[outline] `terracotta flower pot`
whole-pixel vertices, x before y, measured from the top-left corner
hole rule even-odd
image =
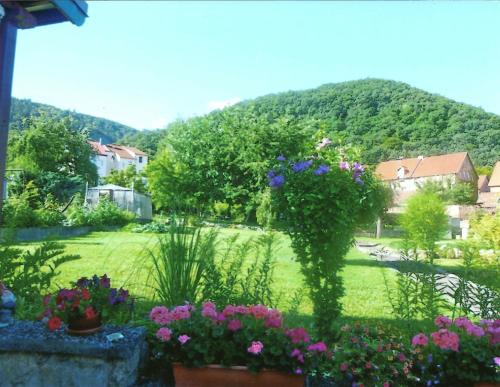
[[[68,319],[68,323],[67,332],[71,334],[78,335],[88,335],[99,331],[102,326],[101,317],[100,313],[97,313],[96,316],[90,319],[85,317],[77,317],[79,318],[71,317]]]
[[[175,382],[175,387],[218,387],[222,386],[227,387],[276,387],[280,386],[293,387],[304,387],[304,377],[300,375],[294,375],[272,370],[263,370],[257,373],[252,373],[245,367],[232,367],[228,368],[216,365],[211,365],[201,368],[187,368],[180,364],[176,363],[173,367]]]

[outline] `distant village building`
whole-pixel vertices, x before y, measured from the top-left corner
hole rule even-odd
[[[497,211],[500,206],[500,161],[498,161],[495,166],[493,170],[492,174],[487,184],[487,188],[483,190],[484,191],[479,190],[478,203],[482,208],[488,211],[493,213]],[[483,185],[480,186],[483,187]]]
[[[132,147],[115,144],[107,144],[105,145],[100,142],[89,140],[88,142],[92,147],[95,153],[92,162],[96,165],[99,178],[102,178],[108,176],[112,170],[124,170],[130,165],[134,165],[137,172],[142,172],[145,168],[148,162],[148,155],[139,149]]]
[[[467,152],[454,153],[436,156],[410,158],[386,161],[378,164],[375,173],[380,179],[390,185],[394,193],[394,201],[396,206],[399,207],[422,186],[427,182],[436,182],[445,186],[449,186],[462,182],[469,183],[477,187],[478,177],[471,160]]]
[[[484,192],[490,192],[489,185],[489,180],[487,175],[479,175],[478,180],[478,191],[479,193]]]
[[[488,185],[490,192],[500,192],[500,161],[497,161],[492,173],[491,177],[489,181]]]

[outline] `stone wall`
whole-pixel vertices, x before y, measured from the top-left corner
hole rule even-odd
[[[139,368],[145,359],[147,349],[145,337],[146,333],[144,328],[129,328],[105,326],[101,332],[88,336],[71,336],[63,331],[53,332],[48,331],[44,324],[38,322],[16,321],[14,324],[0,329],[0,386],[5,387],[79,387],[132,386],[137,383]],[[119,332],[123,334],[124,338],[120,340],[111,342],[107,339],[108,334]]]
[[[53,227],[46,227],[42,228],[37,227],[29,228],[7,229],[4,228],[0,229],[0,241],[10,240],[9,241],[19,242],[43,240],[50,238],[63,238],[79,236],[87,234],[91,232],[93,228],[89,226],[75,227],[55,226]]]

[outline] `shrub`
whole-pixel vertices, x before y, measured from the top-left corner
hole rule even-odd
[[[423,249],[426,253],[427,259],[432,263],[436,255],[436,242],[443,237],[448,227],[448,218],[445,212],[444,203],[436,194],[424,192],[415,194],[408,200],[406,209],[401,218],[401,224],[411,242],[417,247]]]
[[[215,202],[213,205],[213,210],[216,217],[221,218],[227,217],[229,214],[229,204],[224,202]]]
[[[470,219],[470,236],[474,239],[483,247],[499,251],[500,249],[500,211],[497,211],[496,215],[478,212]]]
[[[276,166],[268,173],[269,185],[271,186],[278,216],[282,217],[287,232],[291,239],[293,248],[305,277],[314,306],[314,315],[317,328],[323,336],[331,333],[331,324],[341,313],[340,299],[344,292],[340,272],[343,265],[343,259],[352,245],[355,230],[359,225],[371,223],[383,210],[385,193],[380,183],[357,162],[351,162],[359,158],[359,152],[352,147],[333,148],[331,140],[325,138],[317,146],[310,156],[297,160],[286,161],[285,156],[278,156]]]
[[[275,220],[275,214],[272,207],[272,197],[271,192],[268,187],[260,196],[260,203],[256,211],[256,217],[257,223],[261,226],[265,228],[271,228]]]
[[[88,213],[88,221],[90,225],[98,227],[101,226],[123,226],[129,223],[134,220],[135,216],[131,213],[125,210],[120,209],[119,207],[108,198],[104,197],[106,198],[101,198],[95,208],[91,209]]]
[[[38,225],[46,227],[50,226],[61,225],[65,219],[65,217],[61,211],[58,204],[55,200],[52,194],[48,194],[44,202],[43,206],[35,211],[36,216]]]

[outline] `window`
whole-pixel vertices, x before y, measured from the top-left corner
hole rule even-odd
[[[142,163],[143,159],[142,156],[139,156],[139,163]]]

